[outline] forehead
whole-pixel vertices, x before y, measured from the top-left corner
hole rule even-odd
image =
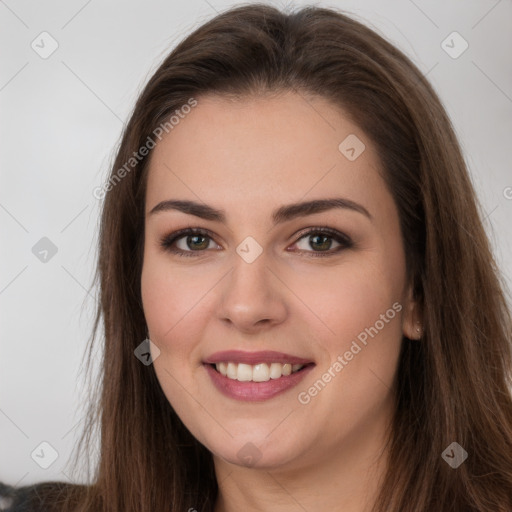
[[[159,201],[173,197],[179,197],[214,202],[218,200],[240,206],[240,199],[244,197],[244,203],[261,206],[267,201],[280,203],[297,201],[305,196],[324,196],[339,193],[364,203],[382,188],[383,182],[379,174],[380,163],[372,143],[356,124],[338,107],[323,98],[306,96],[291,91],[277,95],[246,98],[234,102],[217,96],[198,97],[196,106],[152,149],[147,188],[147,211]]]

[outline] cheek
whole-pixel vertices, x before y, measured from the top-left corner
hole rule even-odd
[[[174,267],[158,254],[145,257],[141,278],[141,290],[144,313],[148,327],[151,341],[155,343],[160,350],[160,355],[154,361],[154,370],[163,392],[171,405],[185,424],[189,426],[197,423],[197,418],[204,417],[204,410],[200,404],[208,402],[196,388],[194,377],[199,368],[201,335],[210,316],[206,310],[208,306],[208,291],[214,284],[212,275],[201,276],[197,271]],[[207,440],[199,436],[201,443]]]
[[[194,357],[194,340],[199,340],[201,332],[209,316],[206,311],[209,303],[208,291],[213,287],[218,278],[210,273],[202,273],[197,269],[171,266],[164,256],[157,254],[148,254],[144,261],[141,278],[141,289],[143,308],[151,339],[160,348],[163,356],[168,355],[172,352],[173,357],[168,360]]]
[[[398,274],[390,274],[390,269],[380,261],[373,261],[368,257],[364,264],[348,262],[344,265],[323,274],[318,273],[309,277],[296,276],[295,281],[294,291],[308,309],[315,314],[310,317],[317,327],[317,331],[323,338],[332,340],[331,349],[343,348],[343,344],[355,338],[361,331],[374,325],[392,307],[393,303],[401,300],[401,281],[402,277]],[[385,320],[396,319],[396,310],[392,310]],[[386,322],[386,328],[382,331],[387,331],[390,325],[398,322]]]
[[[390,390],[396,371],[402,339],[401,319],[404,272],[401,251],[386,252],[378,250],[364,256],[357,255],[321,278],[318,274],[315,279],[298,279],[297,295],[308,298],[304,301],[320,320],[311,317],[317,327],[316,341],[326,353],[322,360],[316,380],[324,372],[332,371],[325,379],[332,379],[322,403],[343,403],[345,408],[338,418],[341,422],[344,414],[348,412],[355,418],[365,413],[361,408],[364,402],[370,411],[385,400]],[[332,367],[337,360],[338,366]],[[309,385],[315,385],[313,381]]]
[[[183,273],[175,271],[165,260],[165,255],[156,254],[156,252],[148,251],[145,255],[141,278],[141,290],[143,306],[146,319],[153,334],[161,334],[163,329],[169,330],[185,313],[194,296],[194,280],[187,280]]]
[[[395,377],[402,339],[401,330],[401,288],[400,275],[389,276],[390,269],[379,263],[370,263],[358,268],[354,266],[338,272],[324,282],[323,288],[309,287],[309,305],[329,328],[322,330],[316,341],[326,352],[316,375],[300,389],[308,395],[301,398],[311,400],[311,410],[315,410],[320,416],[328,415],[332,422],[332,437],[336,438],[346,436],[354,425],[373,421],[389,403],[393,381]],[[325,387],[319,380],[327,383]]]

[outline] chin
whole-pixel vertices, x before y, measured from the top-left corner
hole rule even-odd
[[[293,461],[301,457],[304,453],[304,442],[289,439],[284,444],[282,436],[268,437],[268,434],[264,434],[259,437],[253,434],[242,436],[235,436],[230,440],[229,445],[221,442],[217,443],[212,443],[207,446],[214,456],[219,458],[230,464],[242,467],[264,469],[276,469],[293,463]]]

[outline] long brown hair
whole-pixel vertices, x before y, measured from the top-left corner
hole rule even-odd
[[[104,328],[103,357],[96,398],[92,398],[79,452],[87,459],[95,427],[100,435],[99,459],[92,485],[68,486],[53,494],[61,499],[60,510],[118,512],[212,510],[218,492],[211,455],[186,429],[163,394],[152,366],[142,365],[133,352],[147,336],[140,286],[144,237],[145,188],[148,168],[147,156],[128,169],[125,164],[172,115],[194,98],[199,104],[206,93],[240,100],[250,95],[288,91],[325,98],[343,109],[373,142],[381,159],[385,180],[398,208],[406,255],[408,276],[413,284],[415,297],[422,306],[424,334],[420,342],[403,339],[396,384],[396,411],[389,441],[390,463],[374,512],[490,511],[505,512],[512,510],[512,321],[505,294],[505,284],[494,259],[482,222],[482,216],[454,130],[438,96],[417,67],[400,51],[365,25],[335,10],[309,6],[288,14],[266,4],[243,4],[213,17],[176,46],[150,79],[139,98],[122,137],[106,191],[101,220],[97,274],[101,295],[89,352],[88,366],[100,322]],[[455,470],[440,455],[454,441],[465,449],[469,457]],[[122,179],[111,180],[125,166]],[[47,498],[47,507],[58,498]]]

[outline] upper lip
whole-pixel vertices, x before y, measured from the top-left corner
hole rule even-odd
[[[284,364],[288,363],[293,364],[308,364],[313,362],[307,359],[302,358],[284,353],[273,351],[269,351],[249,352],[237,350],[229,350],[214,353],[204,360],[204,364],[212,364],[224,362],[244,363],[245,364],[253,365],[261,363],[279,363]]]

